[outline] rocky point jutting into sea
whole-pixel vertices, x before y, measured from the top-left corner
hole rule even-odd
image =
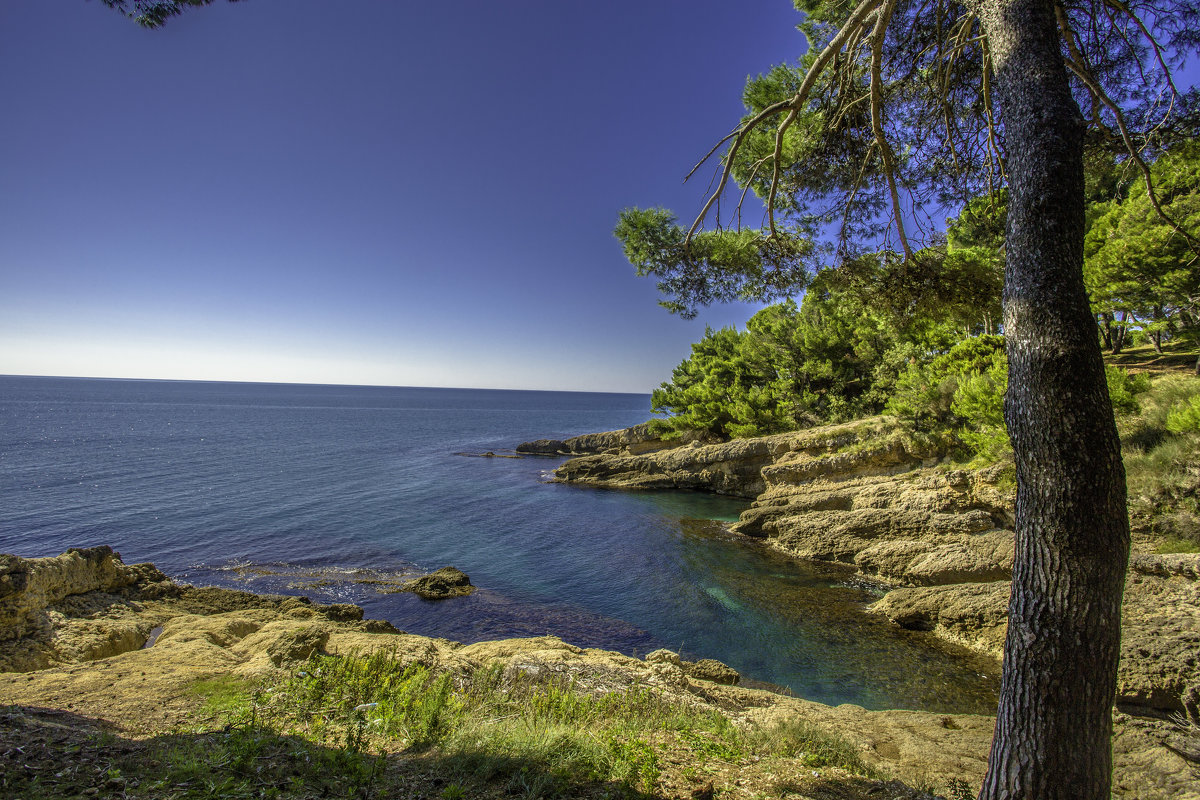
[[[519,453],[573,456],[555,471],[556,481],[612,489],[680,489],[716,492],[754,499],[752,505],[730,529],[798,558],[844,563],[885,584],[889,591],[871,608],[905,628],[926,631],[1000,659],[1004,639],[1012,557],[1015,490],[1010,469],[1001,464],[976,471],[955,466],[935,444],[918,444],[884,417],[758,438],[718,442],[699,440],[662,442],[648,425],[557,442],[546,440],[522,444]],[[1154,554],[1152,538],[1137,530],[1125,592],[1117,708],[1130,713],[1155,717],[1179,713],[1200,721],[1200,554]]]

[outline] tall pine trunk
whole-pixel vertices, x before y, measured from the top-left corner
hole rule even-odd
[[[1010,186],[1003,316],[1010,376],[1004,411],[1017,466],[1016,548],[999,709],[982,799],[1109,800],[1111,776],[1111,717],[1119,649],[1121,601],[1129,544],[1124,474],[1095,324],[1082,281],[1084,217],[1082,149],[1084,122],[1069,91],[1051,0],[979,0],[979,9],[995,61],[997,91],[1006,139]]]

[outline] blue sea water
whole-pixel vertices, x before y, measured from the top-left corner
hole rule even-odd
[[[558,459],[470,457],[488,451],[507,456],[520,442],[628,427],[650,417],[647,395],[445,389],[0,377],[0,551],[32,557],[59,553],[67,547],[110,544],[130,563],[149,560],[180,581],[306,595],[319,602],[350,601],[410,632],[466,641],[553,633],[575,644],[643,654],[664,645],[693,658],[718,658],[752,678],[821,702],[964,713],[994,712],[998,676],[993,662],[896,627],[864,610],[875,597],[847,571],[799,563],[724,530],[746,503],[699,493],[601,491],[546,482]],[[386,590],[403,578],[449,564],[466,571],[481,590],[469,597],[435,603]]]

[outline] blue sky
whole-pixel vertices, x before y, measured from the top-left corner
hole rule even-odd
[[[743,323],[753,308],[721,306],[688,323],[661,310],[652,280],[636,278],[611,233],[618,211],[630,205],[665,205],[686,213],[698,209],[704,183],[682,185],[687,169],[739,119],[744,79],[803,52],[797,14],[787,0],[486,1],[250,0],[192,11],[158,31],[144,31],[98,3],[81,0],[6,0],[0,7],[0,186],[0,373],[648,392],[667,377],[707,326]]]
[[[742,324],[756,309],[743,305],[717,306],[686,322],[659,309],[653,281],[635,277],[610,232],[620,209],[661,204],[686,216],[700,208],[706,179],[682,185],[686,172],[741,116],[740,92],[747,76],[799,57],[805,47],[790,0],[503,0],[248,0],[191,11],[158,31],[144,31],[95,0],[2,0],[0,15],[0,373],[648,392],[669,376],[707,326]],[[1191,64],[1180,83],[1195,83]]]

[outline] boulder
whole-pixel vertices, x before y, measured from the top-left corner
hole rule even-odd
[[[738,684],[740,680],[740,673],[716,659],[702,659],[696,662],[682,662],[682,670],[687,677],[695,679],[708,681],[722,685],[733,686]]]
[[[472,585],[468,576],[459,570],[451,566],[447,566],[427,575],[406,582],[401,586],[400,591],[413,592],[423,599],[432,600],[438,600],[469,595],[477,588]]]

